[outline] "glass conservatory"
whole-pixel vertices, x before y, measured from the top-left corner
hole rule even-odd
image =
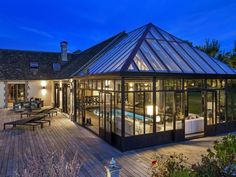
[[[75,102],[75,122],[86,127],[109,143],[123,151],[143,147],[211,135],[236,130],[236,71],[220,61],[191,46],[187,43],[151,24],[148,24],[129,33],[121,40],[104,54],[100,56],[79,70],[74,74]]]

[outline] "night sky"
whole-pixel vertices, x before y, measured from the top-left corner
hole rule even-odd
[[[52,51],[59,51],[59,42],[65,40],[69,42],[69,51],[72,52],[78,49],[83,50],[123,30],[129,31],[150,22],[182,39],[192,41],[195,45],[203,43],[206,38],[217,39],[221,42],[222,49],[228,51],[233,47],[233,43],[236,39],[236,0],[199,0],[195,1],[189,0],[148,0],[144,1],[132,0],[79,0],[1,0],[0,5],[0,48],[29,50]]]

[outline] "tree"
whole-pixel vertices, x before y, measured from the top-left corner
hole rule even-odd
[[[217,57],[217,56],[219,53],[220,49],[220,45],[219,41],[214,39],[210,40],[211,39],[206,39],[205,42],[206,43],[202,46],[195,46],[199,49],[203,51],[212,57]]]

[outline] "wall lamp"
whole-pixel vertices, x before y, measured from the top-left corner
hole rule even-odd
[[[45,96],[47,92],[46,88],[47,82],[46,81],[42,81],[41,84],[42,88],[41,92],[43,96]]]

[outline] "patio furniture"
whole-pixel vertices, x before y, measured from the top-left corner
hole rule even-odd
[[[40,125],[42,129],[43,127],[43,122],[41,121],[44,121],[44,123],[47,122],[51,121],[49,120],[44,120],[46,121],[42,120],[47,116],[47,114],[41,114],[37,115],[26,118],[14,121],[4,123],[4,131],[6,127],[6,125],[13,125],[11,126],[16,127],[18,125],[22,126],[23,125],[27,126],[31,126],[33,127],[33,131],[34,130],[36,126]]]

